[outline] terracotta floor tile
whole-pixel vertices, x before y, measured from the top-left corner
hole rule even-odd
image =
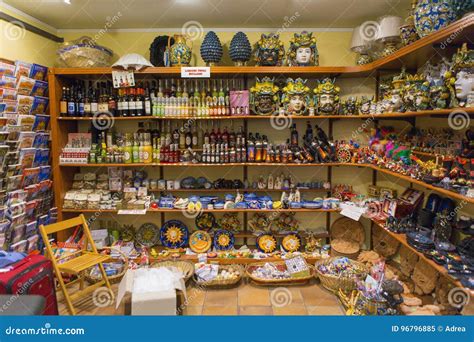
[[[223,289],[221,290],[210,290],[206,291],[206,294],[204,304],[206,306],[237,306],[237,299],[238,293],[237,289]]]
[[[343,309],[339,306],[309,306],[307,307],[308,315],[344,315]]]
[[[188,316],[192,316],[201,315],[203,310],[203,307],[201,306],[186,306],[183,311],[183,315]]]
[[[273,315],[273,312],[272,307],[268,306],[240,306],[239,309],[239,315],[260,315],[269,316]]]
[[[186,304],[190,306],[200,306],[204,305],[205,295],[206,297],[206,291],[199,288],[192,287],[187,289],[187,302]]]
[[[202,315],[211,315],[222,316],[222,315],[226,316],[237,315],[238,313],[237,306],[204,306],[203,308]]]
[[[300,287],[299,289],[302,295],[305,305],[310,306],[315,306],[319,305],[321,306],[338,305],[339,303],[337,297],[330,292],[318,285],[312,285],[305,287]]]
[[[299,288],[290,286],[288,287],[281,287],[269,288],[269,290],[271,305],[282,307],[280,306],[297,305],[304,305],[302,294]]]
[[[305,306],[293,306],[277,307],[273,306],[273,311],[274,315],[307,315],[308,313]]]
[[[239,287],[238,292],[238,306],[270,306],[271,304],[270,299],[269,292],[268,288],[263,287],[259,287],[248,284],[243,286]]]

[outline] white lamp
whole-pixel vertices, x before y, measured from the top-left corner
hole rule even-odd
[[[377,39],[377,41],[384,44],[384,48],[381,53],[381,57],[385,57],[393,53],[397,50],[396,44],[400,43],[400,28],[403,24],[403,20],[401,17],[388,15],[380,18],[378,22],[379,24],[379,29]]]
[[[371,59],[368,54],[369,45],[369,41],[364,39],[361,33],[361,25],[355,27],[353,31],[351,43],[351,51],[355,52],[355,53],[359,54],[355,64],[360,65],[366,64],[371,62]]]

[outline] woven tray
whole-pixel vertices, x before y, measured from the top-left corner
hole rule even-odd
[[[231,287],[238,284],[242,278],[244,274],[244,268],[240,265],[236,264],[234,265],[219,265],[219,270],[226,269],[224,270],[233,269],[237,269],[239,273],[238,277],[234,279],[222,279],[207,281],[200,281],[198,277],[194,273],[193,279],[196,284],[200,286],[208,287],[221,288],[226,288]]]
[[[151,268],[168,267],[175,267],[181,270],[184,276],[185,283],[186,282],[193,276],[194,272],[194,266],[192,263],[185,261],[177,261],[168,260],[164,261],[156,262],[150,265]]]
[[[107,277],[110,283],[113,284],[118,283],[122,278],[125,274],[128,269],[129,263],[129,259],[123,252],[116,248],[113,249],[122,255],[121,256],[122,260],[123,258],[124,264],[121,272],[115,275]],[[90,271],[87,272],[84,272],[84,279],[90,283],[90,284],[94,284],[102,280],[102,277],[100,273],[99,277],[91,276]],[[101,248],[101,250],[112,250],[112,248],[110,247],[103,247],[105,248]]]
[[[324,274],[319,271],[318,266],[330,264],[335,258],[329,258],[320,261],[315,264],[315,273],[316,277],[320,279],[322,285],[327,289],[332,292],[337,293],[340,289],[346,292],[350,292],[356,288],[355,277],[344,277],[328,274]],[[368,272],[368,271],[365,265],[357,261],[351,260],[351,263],[355,264],[360,271],[361,278],[365,278]]]
[[[305,283],[309,282],[313,278],[314,274],[314,270],[312,266],[308,264],[310,275],[304,277],[284,279],[263,279],[256,277],[252,275],[253,270],[266,264],[268,262],[259,262],[257,263],[253,263],[248,265],[246,269],[246,275],[253,283],[257,285],[268,286],[279,286],[286,285],[286,286],[307,284]],[[284,261],[271,262],[276,265],[286,265]]]

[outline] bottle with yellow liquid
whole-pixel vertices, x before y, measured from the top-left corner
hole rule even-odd
[[[152,163],[153,161],[153,148],[151,142],[151,137],[150,133],[144,133],[143,153],[143,162],[146,163]]]

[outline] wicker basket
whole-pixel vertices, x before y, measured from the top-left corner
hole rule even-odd
[[[162,261],[153,263],[150,267],[152,268],[167,267],[175,267],[182,271],[184,278],[185,282],[186,282],[193,276],[194,272],[194,266],[192,263],[185,261],[174,261],[168,260],[166,261]]]
[[[219,288],[226,288],[234,286],[238,284],[242,278],[244,274],[244,270],[243,266],[236,264],[231,265],[219,265],[219,270],[227,270],[232,268],[237,270],[239,273],[239,277],[232,279],[217,279],[209,281],[202,281],[194,274],[193,278],[195,282],[198,286],[210,287]]]
[[[123,259],[124,263],[123,267],[121,272],[115,275],[111,276],[108,277],[109,282],[112,284],[118,283],[122,278],[125,274],[128,269],[129,263],[129,258],[120,250],[116,248],[109,247],[105,247],[101,249],[104,250],[110,250],[114,249],[116,251],[121,254],[121,258]],[[94,284],[102,280],[102,276],[96,277],[97,276],[92,276],[90,271],[88,272],[84,272],[84,279],[90,283],[90,284]]]
[[[246,274],[249,279],[256,285],[269,286],[280,286],[284,285],[288,286],[295,285],[300,285],[305,284],[313,278],[314,274],[314,270],[312,266],[308,265],[310,273],[308,276],[294,278],[282,279],[264,279],[253,276],[252,273],[255,269],[262,266],[268,262],[259,262],[257,263],[253,263],[248,265],[246,269]],[[271,263],[277,265],[275,266],[284,265],[286,267],[285,261],[277,261]]]
[[[385,312],[388,307],[388,304],[386,300],[377,300],[368,298],[361,294],[361,296],[359,300],[359,302],[364,309],[365,313],[369,315],[379,315],[381,310],[381,312]]]
[[[356,285],[354,277],[347,277],[339,276],[328,274],[324,274],[319,271],[318,267],[322,265],[327,265],[331,263],[335,258],[328,258],[320,261],[315,264],[315,274],[320,280],[322,285],[327,289],[332,292],[337,293],[341,289],[346,292],[349,292],[355,289]],[[350,260],[352,264],[354,264],[360,272],[360,277],[365,278],[368,272],[368,271],[365,265],[359,262],[352,260]]]

